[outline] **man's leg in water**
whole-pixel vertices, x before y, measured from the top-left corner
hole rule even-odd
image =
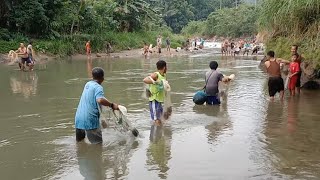
[[[86,130],[86,132],[88,139],[89,140],[91,144],[101,144],[103,142],[102,137],[102,132],[100,128],[96,129],[90,130]]]
[[[163,112],[163,110],[162,103],[158,102],[154,100],[155,101],[150,101],[149,104],[151,118],[154,122],[156,125],[160,125],[161,123],[161,119]]]
[[[83,140],[84,140],[84,139],[86,135],[85,130],[80,129],[76,129],[76,141],[79,142]]]
[[[280,92],[280,100],[283,100],[284,98],[284,91],[282,89]]]

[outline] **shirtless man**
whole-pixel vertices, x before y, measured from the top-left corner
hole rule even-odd
[[[265,63],[266,69],[267,67],[267,72],[269,77],[268,82],[268,89],[271,102],[272,101],[274,101],[274,97],[277,92],[281,93],[280,94],[280,99],[283,100],[284,96],[284,82],[281,76],[280,63],[284,63],[288,64],[291,62],[282,59],[280,58],[275,58],[275,54],[274,51],[269,51],[267,54],[267,59],[268,59]]]
[[[292,45],[291,50],[291,55],[296,55],[294,54],[298,55],[298,57],[297,62],[298,62],[300,66],[300,71],[301,69],[301,63],[303,59],[303,58],[300,54],[299,56],[298,49],[298,45]],[[296,85],[296,92],[299,96],[300,92],[301,82],[301,70],[298,74],[298,79]]]
[[[28,54],[27,49],[23,43],[20,43],[20,46],[16,52],[18,55],[19,56],[21,57],[21,61],[19,62],[19,66],[20,70],[25,70],[25,68],[24,64],[26,64],[29,68],[30,71],[34,70],[33,69],[33,65],[30,59]]]
[[[88,41],[87,41],[85,46],[86,50],[86,53],[89,58],[91,55],[91,44],[90,40]]]

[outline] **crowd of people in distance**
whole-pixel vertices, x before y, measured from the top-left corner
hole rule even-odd
[[[227,56],[233,56],[240,55],[242,54],[243,56],[246,55],[248,56],[251,50],[251,55],[257,55],[258,53],[258,51],[263,50],[263,47],[255,42],[256,41],[245,41],[241,39],[241,40],[238,41],[232,40],[231,41],[227,40],[223,41],[221,45],[221,54]]]

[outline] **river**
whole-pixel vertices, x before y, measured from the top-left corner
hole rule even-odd
[[[142,78],[155,70],[156,59],[98,59],[92,61],[63,59],[49,62],[46,66],[36,66],[35,72],[21,72],[14,69],[17,67],[0,66],[0,104],[1,108],[0,119],[0,179],[8,180],[31,179],[62,179],[66,180],[81,179],[95,180],[106,179],[130,179],[134,180],[165,179],[175,180],[180,179],[192,180],[233,179],[320,179],[320,110],[320,91],[303,91],[300,97],[291,98],[287,96],[285,102],[268,102],[266,74],[258,68],[259,61],[252,58],[240,57],[236,59],[217,56],[167,58],[168,65],[168,79],[172,88],[173,115],[164,127],[154,127],[150,125],[147,101],[142,98],[143,87]],[[84,84],[89,80],[91,68],[97,66],[104,67],[106,74],[106,80],[103,84],[106,97],[114,102],[118,102],[128,108],[128,117],[140,132],[140,136],[136,138],[119,133],[112,129],[103,130],[103,146],[91,145],[85,143],[75,144],[74,115]],[[208,67],[210,60],[218,60],[221,73],[236,75],[236,79],[230,84],[227,97],[220,106],[209,107],[205,106],[195,106],[192,101],[192,94],[204,85],[204,74]]]

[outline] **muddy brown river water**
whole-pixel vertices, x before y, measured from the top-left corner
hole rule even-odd
[[[87,60],[73,60],[63,59],[49,62],[46,66],[37,66],[35,72],[21,72],[14,69],[17,67],[0,66],[0,180],[55,179],[71,180],[78,179],[94,180],[111,179],[149,180],[164,179],[174,180],[253,179],[320,179],[320,91],[303,91],[300,97],[288,98],[283,102],[268,102],[266,75],[258,67],[259,62],[250,57],[233,59],[207,55],[208,56],[185,57],[166,59],[168,63],[168,79],[172,88],[173,116],[163,127],[150,126],[147,102],[141,97],[143,90],[142,78],[155,70],[156,59],[147,60],[143,59],[101,59],[93,60],[92,64]],[[84,85],[89,79],[90,69],[96,66],[104,67],[106,74],[106,80],[103,84],[107,98],[128,107],[128,117],[142,134],[137,138],[122,134],[111,129],[103,130],[104,142],[102,146],[75,143],[74,126],[74,114]],[[219,107],[194,106],[192,99],[193,93],[204,85],[204,75],[210,60],[218,60],[220,71],[226,74],[235,74],[236,78],[230,85],[227,98]]]

